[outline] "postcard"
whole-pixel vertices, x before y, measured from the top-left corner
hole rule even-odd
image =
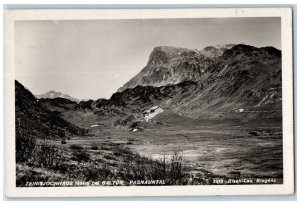
[[[4,74],[5,88],[5,186],[7,197],[86,197],[109,196],[187,196],[210,195],[285,195],[294,193],[293,74],[292,25],[292,10],[288,8],[228,8],[224,9],[163,9],[41,10],[5,10],[4,18],[5,66]]]

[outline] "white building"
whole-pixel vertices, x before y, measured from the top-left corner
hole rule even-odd
[[[241,112],[239,113],[244,112],[245,109],[244,108],[240,108],[239,110],[238,108],[238,112]]]
[[[143,115],[146,121],[147,122],[158,114],[164,111],[163,110],[163,109],[158,106],[153,106],[155,107],[152,107],[149,109],[143,112]]]
[[[240,109],[236,109],[235,112],[237,113],[241,113],[245,111],[245,108],[238,108]]]

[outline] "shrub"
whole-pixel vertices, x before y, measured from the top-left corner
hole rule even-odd
[[[189,174],[190,170],[184,163],[183,159],[183,155],[178,151],[174,151],[173,156],[169,160],[164,157],[160,160],[154,160],[145,156],[135,155],[132,161],[125,163],[121,164],[118,168],[118,174],[120,178],[126,181],[131,180],[154,180],[161,179],[165,180],[165,183],[170,185],[181,184],[187,184],[190,176]]]
[[[35,165],[46,168],[51,169],[56,169],[61,166],[63,157],[62,155],[62,151],[58,148],[46,141],[45,141],[40,145],[38,145],[35,156],[33,162]]]
[[[185,168],[186,168],[183,162],[183,154],[178,151],[174,151],[174,153],[172,157],[171,156],[170,166],[169,177],[171,181],[172,184],[182,184],[181,181],[182,180],[185,178]]]
[[[118,156],[116,157],[127,155],[131,155],[133,154],[132,151],[131,151],[128,149],[118,147],[114,147],[116,148],[113,148],[113,155]]]
[[[75,149],[79,150],[83,149],[83,147],[79,145],[74,145],[76,144],[70,146],[71,149]]]
[[[19,130],[16,134],[16,162],[18,163],[29,162],[34,154],[36,147],[36,138],[32,136],[28,135],[23,131],[25,130]]]
[[[16,173],[16,186],[18,187],[22,187],[27,186],[26,183],[29,182],[35,182],[44,181],[42,182],[51,181],[62,181],[66,180],[63,176],[57,175],[53,175],[50,173],[43,170],[38,170],[36,171],[31,169],[27,169],[26,166],[25,167],[21,167],[21,171],[20,169],[19,172]],[[29,186],[31,186],[30,184]]]
[[[16,162],[19,163],[24,163],[28,165],[34,165],[40,167],[44,167],[50,169],[54,169],[60,166],[62,159],[61,150],[58,149],[53,146],[47,141],[46,140],[42,141],[37,141],[36,137],[34,137],[30,134],[35,133],[32,131],[30,132],[23,129],[19,126],[16,127],[17,130],[16,135]]]
[[[112,149],[108,146],[106,145],[101,145],[100,149],[101,147],[101,150],[107,150],[108,151]]]
[[[98,148],[97,144],[92,144],[91,147],[92,150],[98,150]]]
[[[121,153],[118,149],[118,151],[114,151],[113,155],[118,157],[122,155],[122,151]]]
[[[81,162],[83,162],[81,161],[86,162],[90,160],[90,155],[87,153],[83,151],[80,151],[73,153],[74,156],[77,161]]]
[[[108,179],[111,174],[112,176],[111,169],[106,165],[98,165],[94,163],[92,163],[90,164],[84,168],[83,173],[85,179],[83,180],[90,181],[99,181],[106,180]]]
[[[116,160],[115,157],[114,157],[110,155],[105,155],[104,158],[108,160]]]
[[[256,131],[252,131],[248,133],[253,136],[258,136],[258,133]]]

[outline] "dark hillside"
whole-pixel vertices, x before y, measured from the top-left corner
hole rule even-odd
[[[74,135],[80,135],[84,134],[84,130],[81,129],[64,120],[59,116],[57,112],[53,112],[48,109],[28,90],[20,83],[17,81],[15,81],[15,95],[16,133],[24,132],[34,137],[41,138],[63,138],[67,136]]]

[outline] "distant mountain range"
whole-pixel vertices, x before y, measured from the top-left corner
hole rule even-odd
[[[49,110],[60,112],[62,118],[79,126],[84,127],[91,124],[101,123],[115,125],[117,121],[124,124],[142,120],[142,111],[156,105],[171,113],[175,113],[194,118],[218,119],[223,118],[227,119],[252,120],[259,118],[282,120],[281,51],[272,47],[263,47],[259,48],[241,44],[236,45],[228,44],[229,45],[211,46],[207,47],[200,51],[190,49],[164,46],[154,48],[145,67],[108,99],[91,100],[78,102],[60,94],[56,95],[52,92],[41,98],[40,103]]]
[[[57,92],[53,90],[49,91],[46,93],[39,95],[35,95],[35,97],[39,99],[44,98],[51,98],[49,99],[58,98],[63,98],[68,99],[75,102],[80,102],[80,100],[72,97],[70,95],[64,94],[61,92]]]

